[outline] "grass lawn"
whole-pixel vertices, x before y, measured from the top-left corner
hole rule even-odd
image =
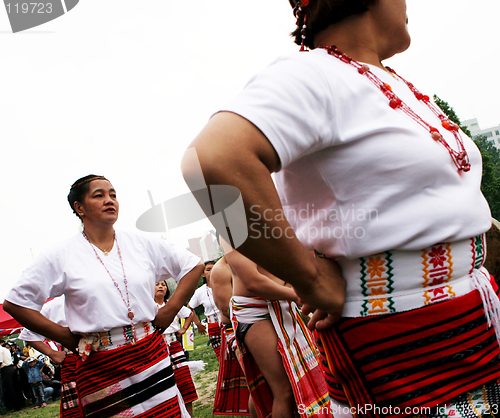
[[[193,412],[194,418],[202,418],[213,417],[212,411],[215,394],[219,365],[215,354],[211,346],[206,346],[209,337],[195,334],[195,350],[190,352],[190,360],[201,360],[207,363],[205,370],[199,373],[194,379],[199,398],[193,405]],[[59,417],[59,401],[49,402],[47,407],[34,410],[32,406],[27,407],[20,411],[11,413],[2,413],[1,418],[55,418]],[[230,418],[233,416],[225,416],[225,418]]]
[[[1,417],[4,418],[8,417],[11,418],[55,418],[59,417],[60,405],[60,401],[50,401],[47,405],[47,407],[41,408],[35,410],[32,405],[25,408],[19,411],[10,413],[2,413]]]
[[[207,346],[208,337],[206,336],[195,334],[195,350],[190,352],[190,360],[201,360],[207,363],[204,371],[196,375],[194,379],[199,399],[193,403],[193,418],[202,418],[213,417],[212,410],[215,397],[219,363],[215,354],[211,346]],[[233,416],[224,415],[225,418],[232,418]]]

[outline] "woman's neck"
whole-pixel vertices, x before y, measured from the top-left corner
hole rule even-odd
[[[387,58],[384,53],[384,39],[377,35],[377,31],[369,15],[365,13],[351,16],[335,24],[331,25],[319,33],[315,37],[315,46],[330,46],[334,45],[341,51],[357,61],[374,65],[383,69],[382,61]]]
[[[155,303],[159,305],[162,305],[164,302],[164,298],[161,296],[155,296]]]
[[[112,225],[107,228],[97,227],[92,226],[94,225],[84,225],[84,229],[83,231],[86,236],[90,242],[100,248],[109,246],[113,244],[115,236],[115,232]]]

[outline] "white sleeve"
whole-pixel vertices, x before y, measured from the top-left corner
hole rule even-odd
[[[177,315],[180,318],[187,318],[191,315],[192,311],[188,308],[184,306],[183,306]]]
[[[155,261],[157,272],[156,282],[172,277],[178,282],[195,267],[200,263],[200,258],[196,256],[187,250],[181,247],[161,239],[158,239],[157,254],[156,261]]]
[[[47,253],[43,253],[23,272],[20,278],[6,296],[6,300],[17,305],[27,308],[35,310],[39,312],[46,301],[51,298],[62,294],[64,287],[64,275],[62,271],[55,266],[50,260],[50,255]]]
[[[201,304],[200,295],[200,290],[201,288],[196,289],[196,290],[188,303],[188,306],[193,309],[197,307]]]
[[[45,341],[45,337],[26,328],[24,328],[20,334],[18,338],[23,341],[31,342],[35,341],[39,341],[41,342]]]
[[[280,60],[276,62],[250,80],[244,90],[226,107],[220,110],[236,113],[253,123],[267,138],[273,146],[279,156],[282,169],[301,157],[332,145],[333,131],[335,130],[333,97],[323,72],[318,65],[316,57],[309,59],[305,55],[313,53],[300,53]]]
[[[56,323],[63,326],[67,326],[65,315],[64,304],[65,300],[63,295],[62,297],[55,298],[45,303],[40,311],[43,316]],[[24,328],[18,338],[24,341],[41,341],[41,342],[45,341],[46,337],[30,330],[26,328]]]

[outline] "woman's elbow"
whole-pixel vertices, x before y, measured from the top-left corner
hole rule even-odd
[[[3,310],[12,316],[14,316],[13,313],[14,311],[15,313],[15,307],[18,306],[11,303],[7,300],[6,299],[3,303]]]
[[[181,164],[181,171],[185,181],[189,188],[193,191],[205,189],[207,184],[217,184],[224,180],[224,175],[225,171],[222,166],[227,163],[226,158],[219,158],[214,151],[209,149],[205,150],[203,146],[198,145],[195,147],[188,148],[184,154]]]

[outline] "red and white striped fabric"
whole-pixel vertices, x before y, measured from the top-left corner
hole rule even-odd
[[[84,361],[79,357],[77,364],[77,386],[79,398],[85,418],[120,416],[144,418],[154,416],[158,418],[190,418],[177,387],[167,346],[161,333],[155,332],[133,343],[113,349],[110,345],[105,351],[94,352]]]
[[[168,347],[175,376],[176,383],[179,390],[185,403],[194,402],[198,397],[184,351],[181,344],[176,340],[168,343]]]

